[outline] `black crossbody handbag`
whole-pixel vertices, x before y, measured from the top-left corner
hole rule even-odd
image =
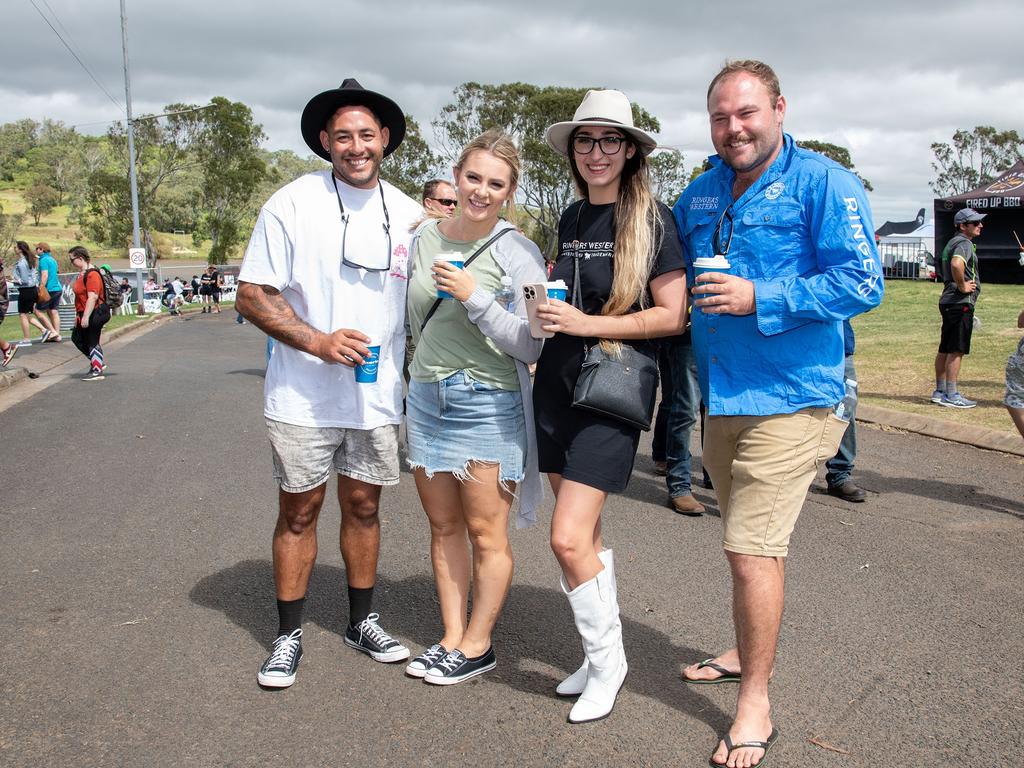
[[[575,385],[572,406],[616,420],[644,431],[650,431],[655,406],[658,372],[656,361],[639,352],[628,343],[620,343],[620,356],[613,356],[606,353],[599,343],[591,344],[584,338],[584,359]],[[571,304],[582,311],[579,275],[579,253],[574,253],[574,266]]]

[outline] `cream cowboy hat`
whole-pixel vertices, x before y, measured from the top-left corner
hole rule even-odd
[[[646,156],[656,148],[657,142],[649,134],[634,126],[631,105],[624,93],[616,90],[589,90],[574,115],[572,121],[554,123],[547,129],[545,136],[548,143],[554,150],[563,155],[569,155],[568,142],[573,131],[578,127],[587,126],[609,127],[621,130],[638,146],[642,154]]]

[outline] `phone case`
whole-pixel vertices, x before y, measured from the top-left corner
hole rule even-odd
[[[554,337],[554,333],[545,331],[541,329],[541,323],[537,317],[536,312],[537,305],[548,304],[546,288],[544,284],[524,284],[523,289],[531,336],[538,339]]]

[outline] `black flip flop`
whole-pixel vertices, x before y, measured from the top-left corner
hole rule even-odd
[[[698,669],[708,667],[720,673],[719,677],[711,679],[695,679],[687,677],[685,674],[681,675],[684,682],[691,684],[717,684],[735,682],[737,683],[741,681],[741,673],[735,673],[726,669],[709,658],[703,661],[698,664]]]
[[[728,761],[729,757],[733,751],[743,748],[760,748],[765,751],[761,759],[750,768],[760,768],[765,764],[770,749],[778,738],[780,734],[778,728],[774,728],[766,741],[745,741],[734,745],[728,733],[722,739],[727,748],[727,752],[726,763],[718,763],[709,757],[709,765],[713,768],[722,768]]]

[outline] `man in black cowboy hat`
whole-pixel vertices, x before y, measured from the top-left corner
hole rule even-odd
[[[371,612],[380,540],[378,509],[381,487],[399,482],[398,429],[401,413],[405,307],[410,225],[421,215],[421,206],[378,177],[382,159],[396,149],[406,133],[403,112],[391,99],[363,88],[352,78],[337,88],[318,94],[306,105],[301,118],[301,134],[312,151],[330,162],[333,168],[303,176],[275,193],[261,210],[240,271],[236,307],[243,316],[278,341],[269,362],[265,382],[265,412],[272,449],[275,480],[279,483],[279,512],[273,539],[273,562],[280,624],[272,652],[258,672],[259,684],[277,689],[292,685],[302,653],[301,609],[317,550],[316,525],[330,475],[336,472],[341,518],[340,543],[347,574],[350,614],[345,643],[383,663],[404,660],[410,652],[378,624],[379,615]]]

